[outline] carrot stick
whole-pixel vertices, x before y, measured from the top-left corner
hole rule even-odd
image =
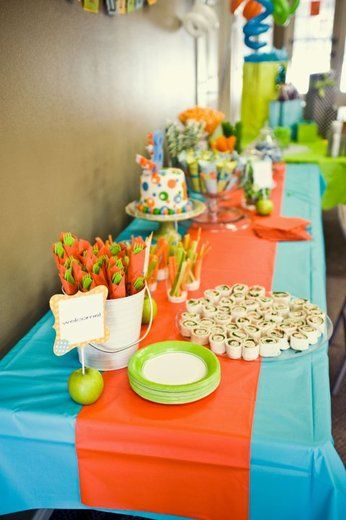
[[[201,274],[202,260],[203,259],[200,259],[195,263],[194,268],[194,275],[197,280],[200,279]]]
[[[171,286],[173,286],[175,277],[176,275],[176,261],[174,256],[170,256],[172,257],[169,257],[168,265],[169,271],[169,275]]]

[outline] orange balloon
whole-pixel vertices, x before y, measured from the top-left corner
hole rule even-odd
[[[231,12],[234,14],[238,7],[241,5],[244,0],[230,0],[230,4]]]
[[[243,16],[248,20],[249,20],[257,16],[262,12],[263,8],[263,6],[255,0],[249,0],[245,6],[243,12]]]

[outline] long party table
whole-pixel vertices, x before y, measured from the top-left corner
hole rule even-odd
[[[346,507],[346,473],[332,442],[327,346],[294,360],[268,363],[222,360],[222,381],[219,389],[211,396],[197,403],[176,407],[167,407],[142,400],[128,388],[125,370],[105,374],[105,393],[95,405],[82,408],[69,398],[66,387],[68,375],[79,366],[76,351],[57,359],[52,352],[54,336],[52,315],[48,312],[0,363],[0,514],[35,508],[85,508],[108,509],[155,519],[180,517],[222,520],[226,518],[332,520],[344,518]],[[267,287],[305,297],[325,308],[325,268],[321,217],[319,168],[314,165],[290,165],[287,169],[284,189],[274,195],[283,215],[301,217],[311,221],[312,242],[268,243],[251,235],[251,231],[207,233],[215,251],[206,262],[204,279],[227,283],[263,281]],[[158,293],[159,311],[149,342],[177,336],[174,326],[174,305],[168,308]],[[133,234],[146,234],[152,230],[152,223],[136,220],[118,237],[123,240]]]

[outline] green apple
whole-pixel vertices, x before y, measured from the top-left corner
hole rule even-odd
[[[79,404],[86,405],[92,404],[97,401],[103,392],[104,384],[102,374],[96,369],[86,367],[84,375],[81,368],[73,372],[68,379],[68,390],[72,399]]]
[[[142,324],[148,324],[150,321],[150,301],[148,297],[147,296],[144,300],[142,316]],[[157,305],[156,301],[152,298],[151,298],[153,306],[153,320],[154,320],[157,314]]]
[[[264,216],[269,215],[273,212],[274,206],[273,202],[269,199],[261,199],[257,201],[256,206],[256,210],[258,214]]]

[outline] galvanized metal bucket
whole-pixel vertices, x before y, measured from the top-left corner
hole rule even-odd
[[[97,344],[92,342],[86,347],[78,348],[79,361],[82,363],[82,356],[81,352],[83,348],[84,352],[84,360],[85,366],[103,371],[117,370],[127,366],[130,358],[137,351],[139,342],[145,339],[149,333],[151,328],[153,317],[153,307],[150,292],[147,285],[140,292],[130,296],[106,301],[106,325],[109,329],[110,335],[108,342]],[[150,320],[146,331],[144,335],[140,337],[143,307],[145,292],[148,294],[150,305]]]

